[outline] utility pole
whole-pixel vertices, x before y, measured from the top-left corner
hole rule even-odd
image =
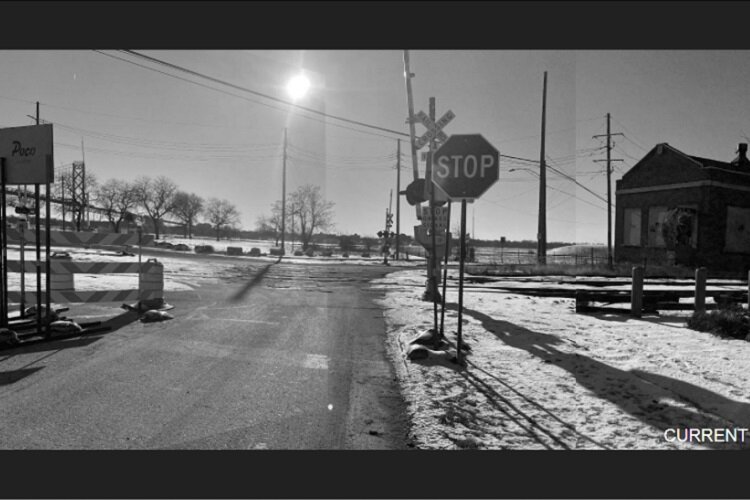
[[[281,256],[285,255],[285,227],[286,205],[286,174],[287,152],[287,129],[285,126],[284,131],[283,146],[282,181],[282,185],[281,230],[282,234],[281,241]]]
[[[624,135],[621,133],[611,133],[610,126],[610,113],[607,113],[606,117],[607,121],[607,133],[603,135],[596,135],[592,137],[596,138],[606,136],[607,140],[606,148],[607,160],[593,160],[596,162],[606,161],[607,177],[607,199],[608,217],[607,234],[608,256],[608,266],[611,270],[613,267],[612,240],[612,215],[611,210],[612,206],[611,193],[611,174],[612,170],[611,165],[611,161],[624,161],[621,159],[611,159],[611,152],[612,147],[611,138],[612,135]]]
[[[397,186],[396,190],[397,194],[396,211],[396,224],[395,247],[395,260],[399,260],[400,244],[400,198],[401,194],[400,183],[401,157],[401,148],[400,146],[401,140],[397,138],[397,164],[396,168],[397,174]]]
[[[547,79],[547,71],[544,72],[543,89],[542,114],[541,135],[540,170],[539,199],[538,228],[537,263],[543,266],[546,262],[546,175],[545,152],[546,105]]]
[[[413,180],[417,181],[419,177],[418,168],[417,149],[415,144],[416,134],[415,130],[414,113],[413,94],[411,80],[415,75],[411,73],[409,61],[409,54],[408,50],[404,50],[403,58],[404,62],[404,71],[406,83],[407,98],[408,116],[407,120],[409,125],[410,135],[411,154],[413,171]],[[415,208],[417,218],[421,219],[421,204],[416,204]]]

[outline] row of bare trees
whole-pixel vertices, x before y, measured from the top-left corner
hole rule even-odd
[[[319,186],[307,184],[299,188],[288,196],[285,213],[286,223],[285,231],[291,234],[296,234],[299,238],[304,251],[308,248],[314,232],[326,231],[333,227],[333,211],[334,203],[324,199]],[[256,219],[256,230],[274,232],[277,246],[281,234],[282,210],[282,202],[278,200],[272,204],[270,215],[262,215]]]
[[[80,196],[73,187],[71,172],[65,172],[56,180],[54,196],[69,201],[68,208],[72,211],[77,230],[81,231],[81,225],[86,207],[93,205],[100,209],[112,226],[113,232],[120,232],[122,224],[136,222],[136,212],[144,212],[152,222],[156,239],[159,238],[161,225],[169,218],[175,218],[185,226],[185,237],[192,237],[192,230],[201,215],[214,228],[218,240],[223,229],[236,227],[240,221],[240,213],[234,205],[226,200],[215,198],[206,200],[195,194],[179,190],[178,186],[170,179],[164,176],[153,178],[142,176],[131,182],[118,179],[112,179],[100,184],[94,175],[88,173],[83,181],[86,200],[77,200],[75,196]]]

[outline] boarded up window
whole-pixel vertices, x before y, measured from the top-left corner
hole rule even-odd
[[[662,226],[667,214],[667,207],[650,207],[648,214],[648,246],[653,247],[666,247],[662,232]]]
[[[691,212],[691,224],[692,228],[690,234],[689,245],[693,248],[697,248],[698,224],[697,205],[685,205],[681,207],[688,208]]]
[[[641,246],[641,209],[637,208],[626,208],[624,211],[624,246]]]
[[[727,220],[725,244],[725,251],[737,253],[750,253],[750,208],[746,208],[727,206]]]

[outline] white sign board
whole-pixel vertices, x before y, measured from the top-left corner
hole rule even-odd
[[[54,175],[53,150],[53,136],[51,124],[46,124],[21,127],[5,128],[0,129],[0,156],[3,160],[5,167],[5,184],[42,184],[53,181]]]

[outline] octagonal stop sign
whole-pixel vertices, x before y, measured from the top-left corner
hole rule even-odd
[[[492,186],[499,178],[499,151],[479,134],[467,134],[465,135],[452,135],[434,154],[432,180],[434,184],[448,195],[453,200],[472,200],[478,198]]]

